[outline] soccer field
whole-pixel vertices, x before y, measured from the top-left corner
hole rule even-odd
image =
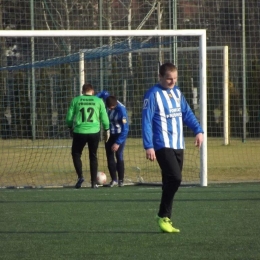
[[[228,184],[210,185],[206,187],[181,187],[177,194],[174,206],[173,221],[174,225],[182,231],[178,234],[168,234],[159,232],[155,219],[159,203],[161,192],[161,187],[137,186],[126,186],[122,188],[108,188],[102,187],[98,189],[82,188],[78,190],[72,188],[50,189],[0,189],[0,239],[1,243],[0,252],[0,259],[41,259],[114,259],[141,259],[168,259],[216,259],[231,260],[260,259],[260,242],[259,238],[260,230],[259,222],[260,216],[260,192],[259,183],[244,183],[242,184]]]

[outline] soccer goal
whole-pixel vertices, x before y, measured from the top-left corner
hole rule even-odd
[[[207,110],[206,65],[207,59],[206,30],[111,30],[37,31],[0,31],[0,37],[14,43],[18,42],[15,53],[6,52],[5,59],[0,69],[0,76],[3,87],[0,93],[2,115],[0,149],[3,161],[0,171],[0,187],[61,187],[75,185],[76,176],[70,153],[71,141],[65,122],[66,113],[70,102],[73,97],[79,94],[83,82],[91,82],[94,86],[96,91],[107,90],[125,104],[129,113],[130,125],[130,131],[125,150],[126,183],[161,183],[160,170],[156,162],[150,162],[146,160],[141,137],[141,115],[143,94],[150,87],[158,81],[158,63],[170,61],[177,64],[179,72],[179,85],[193,109],[194,93],[198,101],[194,111],[198,108],[197,114],[202,127],[205,132],[203,145],[200,150],[194,147],[194,137],[189,129],[185,129],[186,145],[183,175],[183,183],[207,186]],[[99,164],[99,170],[108,174],[104,146],[101,141],[98,152]],[[87,148],[82,155],[85,179],[90,179]],[[177,61],[172,60],[175,45],[179,51],[188,48],[194,48],[177,55]],[[196,91],[192,92],[191,84]],[[11,46],[3,46],[5,50]]]

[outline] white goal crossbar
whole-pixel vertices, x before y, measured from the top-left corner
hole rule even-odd
[[[118,36],[116,37],[153,36],[157,37],[166,36],[170,37],[177,36],[195,36],[199,37],[199,65],[200,73],[199,71],[200,83],[200,122],[202,127],[204,131],[204,141],[201,148],[200,153],[200,186],[207,186],[207,94],[206,65],[206,58],[207,54],[206,39],[206,29],[198,29],[196,30],[0,30],[0,37],[32,37],[30,38],[39,37],[105,37]]]

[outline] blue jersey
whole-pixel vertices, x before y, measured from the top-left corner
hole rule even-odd
[[[124,105],[118,101],[117,100],[118,103],[116,107],[112,110],[107,110],[109,118],[110,124],[110,134],[113,135],[117,135],[116,143],[120,145],[121,144],[126,140],[129,131],[129,127],[127,111]],[[105,90],[104,91],[97,93],[96,96],[103,99],[104,103],[105,102],[107,97],[110,96],[109,92]]]
[[[128,134],[129,128],[128,118],[127,111],[124,105],[118,101],[118,103],[114,109],[112,110],[108,110],[108,115],[110,123],[110,134],[113,135],[115,134],[118,135],[118,138],[117,138],[115,143],[119,144],[119,145],[123,143],[126,139]]]
[[[153,148],[156,150],[163,148],[184,149],[185,145],[183,131],[183,124],[187,125],[194,133],[196,135],[199,133],[204,133],[198,121],[180,90],[177,86],[171,89],[165,89],[160,84],[156,84],[145,93],[142,114],[142,131],[143,145],[145,149]]]

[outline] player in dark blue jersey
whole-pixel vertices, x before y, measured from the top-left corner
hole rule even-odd
[[[162,192],[161,201],[157,218],[158,224],[162,231],[171,233],[176,232],[180,232],[180,230],[173,227],[171,221],[172,209],[174,197],[182,181],[183,156],[185,146],[183,132],[183,124],[187,125],[195,134],[195,145],[200,147],[203,141],[203,131],[200,125],[186,100],[178,86],[176,86],[178,75],[177,67],[171,63],[165,63],[159,67],[159,83],[150,88],[145,94],[144,98],[142,114],[142,131],[143,145],[146,152],[146,158],[152,161],[157,160],[161,169],[162,179]]]
[[[104,90],[104,91],[98,93],[97,96],[103,99],[106,105],[108,113],[110,124],[110,136],[109,140],[105,144],[106,153],[109,172],[110,173],[111,181],[109,185],[111,187],[117,186],[122,187],[124,184],[124,176],[125,172],[124,159],[124,150],[129,129],[128,118],[126,107],[120,102],[119,102],[115,96],[111,96],[108,91]]]
[[[109,172],[111,177],[110,187],[117,186],[122,187],[124,184],[124,175],[125,171],[124,160],[123,154],[129,129],[127,110],[123,104],[119,102],[115,96],[108,96],[105,101],[108,110],[108,114],[110,125],[110,136],[109,140],[105,144],[106,153]]]

